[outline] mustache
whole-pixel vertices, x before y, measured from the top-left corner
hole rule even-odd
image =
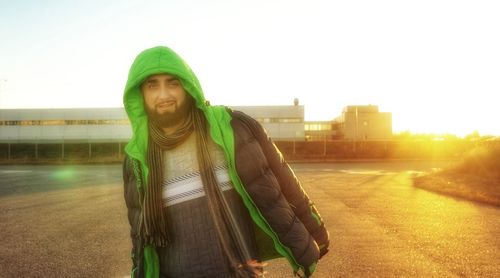
[[[162,101],[155,104],[155,106],[158,106],[166,104],[175,103],[176,103],[176,100],[174,99],[168,99],[166,100],[162,100]]]

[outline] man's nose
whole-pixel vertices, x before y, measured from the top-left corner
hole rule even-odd
[[[171,96],[170,91],[166,85],[161,85],[163,86],[160,86],[159,98],[169,98]]]

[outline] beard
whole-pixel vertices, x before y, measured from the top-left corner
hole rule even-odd
[[[146,112],[149,119],[156,123],[157,126],[161,128],[166,128],[177,125],[183,122],[187,119],[190,112],[193,107],[193,101],[191,97],[186,97],[185,101],[179,104],[173,112],[167,112],[159,113],[155,107],[153,108],[146,106]]]

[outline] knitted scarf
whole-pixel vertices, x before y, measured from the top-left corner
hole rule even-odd
[[[167,221],[163,203],[162,186],[164,178],[163,176],[164,166],[162,151],[173,149],[184,142],[194,130],[193,120],[192,117],[193,113],[189,113],[188,117],[181,127],[176,130],[174,134],[169,135],[165,135],[162,130],[154,120],[149,120],[149,132],[147,158],[148,163],[150,168],[147,187],[144,198],[142,214],[141,234],[145,243],[157,246],[167,246],[169,239],[167,228]]]
[[[251,260],[251,256],[238,225],[218,184],[208,148],[209,137],[207,123],[202,111],[193,106],[185,123],[172,135],[165,135],[154,121],[150,121],[149,130],[150,132],[147,159],[150,167],[148,185],[146,190],[141,228],[141,233],[145,243],[155,246],[167,246],[169,241],[166,216],[163,204],[162,190],[163,172],[163,166],[162,151],[172,149],[183,143],[194,130],[196,137],[197,156],[201,178],[208,203],[208,208],[223,251],[229,262],[230,270],[234,277],[255,277],[262,273],[262,265]]]

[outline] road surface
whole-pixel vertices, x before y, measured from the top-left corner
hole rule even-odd
[[[331,234],[331,251],[319,264],[315,277],[389,277],[395,276],[440,277],[500,277],[500,209],[444,196],[413,187],[410,179],[415,173],[443,166],[442,162],[385,162],[379,163],[294,164],[293,168],[311,198],[316,204]],[[92,166],[0,166],[0,277],[62,276],[67,277],[126,277],[130,272],[130,244],[121,181],[121,167],[117,165],[96,165]],[[269,261],[267,277],[292,277],[290,269],[284,259]]]

